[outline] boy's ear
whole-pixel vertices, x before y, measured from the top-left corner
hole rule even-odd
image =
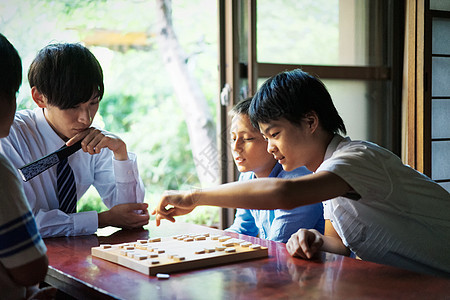
[[[319,124],[319,119],[316,112],[314,111],[310,111],[312,112],[307,113],[305,117],[306,122],[312,133],[316,130]]]
[[[45,108],[47,105],[47,100],[45,96],[40,92],[38,90],[35,86],[31,88],[31,94],[34,101],[40,108]]]

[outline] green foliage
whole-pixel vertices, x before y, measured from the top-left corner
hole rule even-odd
[[[108,130],[112,132],[121,133],[129,131],[135,117],[133,113],[136,105],[136,100],[133,96],[127,95],[109,95],[101,101],[102,105],[100,105],[98,113],[102,116],[103,122],[108,125]],[[105,101],[108,103],[104,105]]]
[[[306,64],[337,64],[339,52],[339,0],[273,0],[271,1],[258,1],[257,6],[257,14],[258,18],[257,37],[258,44],[257,49],[259,62],[283,63]]]
[[[77,211],[94,211],[101,212],[107,210],[107,208],[102,201],[98,193],[93,186],[92,188],[89,188],[85,195],[77,202]]]

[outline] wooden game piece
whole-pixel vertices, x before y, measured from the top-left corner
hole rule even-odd
[[[134,257],[135,259],[140,260],[144,260],[148,258],[148,255],[144,254],[135,254]]]
[[[219,235],[211,235],[211,240],[217,240],[222,236]]]
[[[229,253],[236,252],[236,248],[232,247],[228,247],[230,248],[226,248],[224,251],[227,253]]]
[[[147,241],[150,243],[160,242],[161,240],[161,238],[159,237],[154,237],[156,238],[151,238]]]
[[[206,240],[206,237],[201,235],[199,236],[198,236],[193,239],[197,240],[195,241]]]
[[[232,238],[228,236],[222,236],[218,238],[219,242],[223,242],[228,240]]]
[[[207,253],[211,253],[215,252],[215,248],[205,248],[205,252]]]
[[[99,246],[103,249],[110,249],[112,246],[109,244],[104,244]]]
[[[190,237],[186,238],[185,237],[184,242],[190,242],[194,241],[194,239]]]
[[[152,253],[148,254],[148,257],[151,258],[155,258],[159,256],[160,255],[155,253]]]
[[[252,245],[252,243],[250,242],[243,242],[245,243],[241,243],[240,246],[244,247],[248,247]]]
[[[216,245],[215,250],[219,251],[223,251],[227,248],[224,246],[217,246]]]
[[[204,254],[205,253],[205,249],[199,249],[195,251],[195,254]]]
[[[157,273],[156,276],[158,279],[169,279],[170,277],[170,275],[168,274],[161,273]]]
[[[155,260],[151,260],[150,263],[153,265],[158,264],[161,262],[159,260],[153,259]]]
[[[235,245],[235,243],[231,242],[226,242],[222,243],[222,246],[226,247],[230,247]]]
[[[149,242],[146,240],[137,240],[137,243],[140,244],[146,244]]]
[[[261,246],[257,244],[254,244],[249,247],[249,248],[254,250],[262,248],[261,247]]]
[[[165,251],[164,249],[163,249],[158,249],[154,251],[159,254],[166,252]]]
[[[174,255],[173,258],[174,261],[184,261],[185,259],[185,257],[184,256]]]

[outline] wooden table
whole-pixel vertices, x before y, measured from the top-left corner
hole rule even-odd
[[[290,257],[285,248],[284,244],[236,234],[190,224],[165,222],[159,227],[151,226],[138,230],[122,230],[111,233],[100,232],[96,235],[73,237],[49,238],[44,240],[48,248],[49,266],[46,282],[79,299],[300,299],[450,299],[450,279],[428,276],[395,268],[327,253],[323,253],[314,262]],[[160,280],[153,276],[147,276],[127,268],[90,256],[91,248],[104,243],[113,244],[160,236],[169,236],[186,233],[204,233],[225,234],[269,247],[269,258],[255,260],[172,274],[169,280]]]

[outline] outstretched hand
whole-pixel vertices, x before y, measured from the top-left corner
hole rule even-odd
[[[167,191],[166,191],[162,196],[159,203],[153,211],[151,215],[156,215],[156,225],[159,226],[162,219],[166,219],[172,222],[175,222],[175,216],[184,215],[189,213],[197,206],[194,192]]]
[[[138,228],[148,224],[149,220],[148,205],[147,203],[126,203],[124,204],[119,204],[113,207],[109,210],[98,214],[98,219],[99,227],[113,226],[128,229],[134,228]]]
[[[323,235],[314,229],[300,229],[291,236],[286,245],[287,251],[293,256],[300,257],[304,259],[311,259],[314,255],[320,251],[323,244]]]

